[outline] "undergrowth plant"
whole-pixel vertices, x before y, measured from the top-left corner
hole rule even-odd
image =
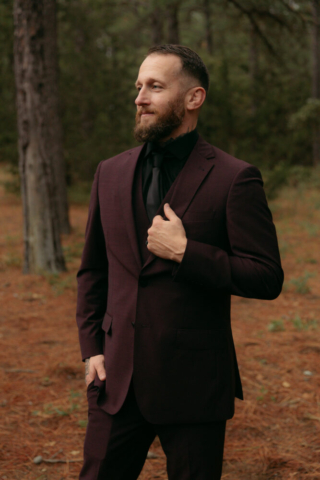
[[[299,331],[308,330],[309,328],[314,329],[318,328],[318,324],[317,320],[313,319],[308,319],[304,320],[299,316],[301,315],[296,314],[295,316],[291,321],[295,329],[297,329]]]
[[[311,290],[309,285],[308,284],[308,280],[313,277],[314,277],[314,274],[309,272],[305,272],[302,276],[295,278],[294,278],[289,281],[289,284],[294,286],[295,288],[295,292],[299,294],[306,294],[310,292]]]
[[[283,322],[284,321],[280,319],[278,320],[273,320],[273,321],[269,323],[268,327],[268,331],[273,332],[278,332],[283,331],[285,330]]]
[[[66,276],[58,274],[44,274],[45,277],[57,296],[61,295],[62,294],[67,290],[76,290],[76,280],[74,275],[68,275]]]

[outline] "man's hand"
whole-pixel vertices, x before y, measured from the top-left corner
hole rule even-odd
[[[151,226],[148,231],[147,245],[147,249],[157,256],[165,259],[169,259],[181,263],[186,248],[187,242],[186,233],[181,220],[170,207],[169,204],[164,204],[164,212],[168,221],[163,219],[160,215],[155,216]]]
[[[86,359],[85,362],[85,381],[87,386],[93,381],[97,373],[100,380],[103,381],[106,379],[106,373],[104,363],[104,355],[97,355]]]

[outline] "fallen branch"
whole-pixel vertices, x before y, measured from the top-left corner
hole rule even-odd
[[[150,451],[149,451],[147,455],[147,459],[154,459],[159,457],[160,456],[155,453]]]
[[[41,464],[42,462],[54,464],[59,463],[72,463],[81,462],[84,460],[82,459],[73,459],[69,460],[59,459],[45,459],[41,456],[38,456],[33,459],[33,463],[37,464]]]
[[[304,415],[304,418],[314,420],[320,421],[320,417],[319,417],[308,413]]]

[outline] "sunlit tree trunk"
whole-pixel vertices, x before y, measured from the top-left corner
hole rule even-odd
[[[24,273],[49,272],[55,272],[66,270],[60,240],[59,221],[57,201],[57,192],[53,162],[56,157],[51,153],[56,151],[54,130],[55,122],[55,102],[50,98],[56,91],[48,81],[51,74],[54,62],[47,64],[47,57],[52,46],[47,46],[47,35],[45,28],[49,19],[45,18],[47,12],[52,11],[53,6],[48,5],[55,0],[14,0],[14,55],[16,86],[16,97],[18,117],[19,152],[19,165],[21,181],[23,208],[24,234]]]
[[[312,0],[312,17],[313,21],[312,28],[312,97],[316,99],[320,99],[320,44],[319,46],[320,38],[320,0]],[[318,165],[320,162],[320,129],[319,122],[313,126],[313,161],[314,165]]]

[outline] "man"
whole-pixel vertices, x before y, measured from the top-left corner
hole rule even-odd
[[[132,480],[138,478],[153,439],[158,435],[167,458],[169,480],[213,480],[221,478],[222,460],[226,420],[234,415],[234,397],[243,398],[230,324],[230,294],[252,298],[273,299],[280,295],[283,279],[275,230],[265,197],[258,169],[225,153],[204,141],[195,130],[199,113],[209,85],[208,72],[200,57],[189,48],[177,45],[164,45],[151,48],[140,68],[137,83],[135,137],[146,144],[99,163],[93,184],[83,257],[78,276],[78,297],[77,318],[82,356],[86,363],[86,377],[89,412],[81,480]]]

